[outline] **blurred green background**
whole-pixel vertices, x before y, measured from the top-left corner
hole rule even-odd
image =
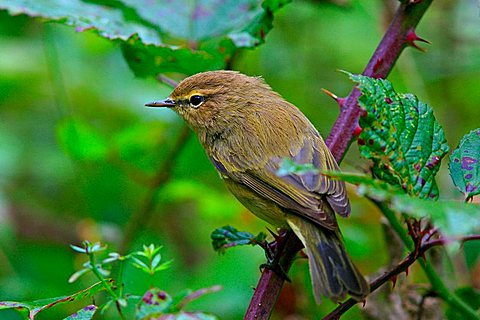
[[[86,261],[68,247],[85,239],[107,243],[112,250],[120,250],[125,230],[132,224],[132,217],[141,217],[141,226],[125,246],[130,250],[152,242],[163,245],[162,257],[174,260],[172,267],[155,278],[155,285],[174,294],[187,288],[196,289],[219,284],[224,289],[192,303],[189,308],[211,312],[223,319],[241,319],[260,275],[258,267],[265,259],[261,249],[254,247],[235,248],[220,256],[212,250],[209,235],[216,228],[228,224],[253,233],[265,230],[265,223],[251,215],[227,192],[194,136],[190,135],[166,174],[168,178],[155,195],[152,215],[142,215],[152,190],[147,182],[161,169],[184,129],[182,122],[171,111],[144,108],[143,103],[167,97],[172,89],[152,79],[137,79],[129,69],[118,46],[89,32],[78,33],[72,28],[23,16],[13,17],[0,10],[0,300],[30,300],[70,294],[94,283],[94,276],[85,276],[72,285],[67,283],[68,277]],[[241,51],[232,68],[250,75],[262,75],[271,86],[303,111],[326,137],[338,113],[337,105],[320,90],[325,88],[340,96],[347,95],[353,85],[338,69],[360,74],[380,39],[398,1],[295,1],[279,11],[265,44],[253,50]],[[420,23],[417,33],[432,42],[424,53],[407,47],[389,78],[400,92],[413,92],[432,106],[452,148],[456,146],[463,135],[480,125],[480,8],[477,0],[435,1]],[[340,221],[349,252],[364,274],[372,274],[388,262],[378,213],[371,204],[357,197],[351,187],[353,212],[350,219]],[[273,319],[311,319],[313,314],[324,314],[335,306],[327,301],[319,306],[313,305],[306,260],[298,260],[290,273],[293,283],[287,284]],[[150,278],[129,266],[125,272],[125,291],[141,296],[150,286]],[[344,171],[360,171],[368,167],[353,144],[342,164]],[[87,303],[62,305],[40,315],[38,319],[61,319]],[[437,178],[444,198],[462,198],[453,187],[444,167]],[[0,311],[0,319],[20,319],[14,312]],[[344,318],[361,318],[358,309],[351,309]],[[458,285],[469,284],[469,274],[457,277]],[[115,319],[117,315],[112,311],[96,318]],[[77,145],[83,138],[92,142],[87,146]],[[421,280],[422,274],[414,270],[412,278]],[[173,74],[179,81],[183,75]]]

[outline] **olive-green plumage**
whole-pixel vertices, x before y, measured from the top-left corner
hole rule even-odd
[[[242,204],[259,217],[278,227],[290,227],[303,243],[309,258],[310,272],[316,300],[320,303],[320,297],[324,295],[335,301],[341,301],[347,293],[359,300],[363,299],[369,291],[368,285],[345,251],[334,213],[349,216],[350,208],[344,183],[313,172],[280,176],[276,174],[284,158],[290,158],[297,163],[310,164],[321,170],[338,170],[338,165],[316,129],[298,108],[286,101],[260,78],[250,77],[234,71],[214,71],[197,74],[183,80],[175,89],[168,99],[147,104],[156,107],[171,107],[187,122],[196,133],[207,154],[230,190]]]

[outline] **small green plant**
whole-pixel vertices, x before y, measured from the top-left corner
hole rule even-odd
[[[0,309],[15,309],[25,316],[25,319],[33,320],[40,312],[53,307],[61,303],[67,303],[92,298],[100,292],[106,292],[108,297],[106,302],[98,307],[94,302],[64,319],[75,319],[89,320],[94,316],[98,309],[102,312],[115,305],[120,319],[127,319],[123,311],[130,303],[136,303],[135,319],[150,319],[165,316],[169,319],[216,319],[215,316],[202,312],[190,312],[184,311],[184,307],[190,302],[206,294],[221,290],[221,286],[216,286],[193,291],[188,289],[173,297],[166,292],[154,286],[152,282],[149,288],[142,297],[124,292],[123,279],[124,263],[129,263],[143,271],[152,279],[155,274],[171,267],[172,260],[162,262],[160,251],[162,247],[154,244],[144,245],[142,250],[135,251],[123,256],[116,252],[109,252],[103,260],[99,259],[100,254],[107,252],[107,246],[102,245],[98,242],[94,243],[83,241],[82,246],[70,245],[73,250],[88,257],[82,268],[71,275],[68,282],[72,283],[91,271],[99,281],[89,287],[71,295],[39,300],[22,302],[8,301],[0,301]],[[111,277],[113,264],[117,264],[115,277]]]

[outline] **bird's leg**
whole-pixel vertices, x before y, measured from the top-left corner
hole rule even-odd
[[[269,243],[267,242],[262,245],[267,259],[266,263],[260,265],[260,270],[262,271],[266,268],[276,273],[280,277],[286,281],[291,282],[286,271],[282,267],[280,262],[286,241],[290,234],[287,230],[283,229],[279,229],[279,234],[274,233],[274,232],[267,228],[274,238],[274,241]]]

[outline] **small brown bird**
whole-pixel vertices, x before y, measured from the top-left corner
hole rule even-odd
[[[182,117],[196,133],[207,154],[229,189],[239,201],[257,216],[278,227],[291,228],[304,245],[309,261],[309,266],[316,302],[320,302],[322,294],[336,302],[344,299],[347,293],[359,301],[369,293],[369,286],[347,254],[341,240],[341,235],[336,221],[335,212],[345,217],[351,212],[344,183],[327,177],[311,170],[303,174],[293,173],[280,176],[276,174],[285,158],[290,159],[299,164],[311,164],[319,170],[339,170],[338,165],[317,130],[299,109],[271,89],[261,78],[248,76],[232,71],[214,71],[196,74],[182,81],[167,99],[146,104],[151,107],[169,107]]]

